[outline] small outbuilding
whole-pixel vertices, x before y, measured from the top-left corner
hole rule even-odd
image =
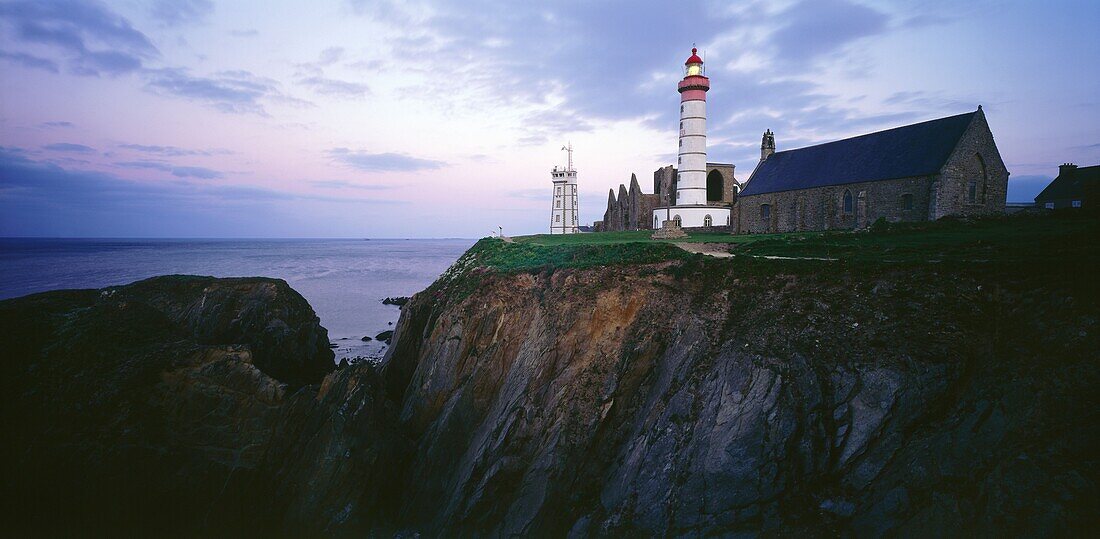
[[[1059,166],[1059,175],[1035,198],[1036,205],[1048,209],[1085,208],[1094,206],[1100,198],[1100,164],[1088,167],[1079,167],[1075,164],[1067,163]]]

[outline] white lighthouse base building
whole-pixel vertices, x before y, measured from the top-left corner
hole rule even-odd
[[[731,215],[730,208],[719,207],[707,205],[679,205],[668,207],[661,207],[653,209],[653,219],[654,229],[661,228],[666,220],[676,222],[680,228],[714,227],[722,227],[729,226]]]

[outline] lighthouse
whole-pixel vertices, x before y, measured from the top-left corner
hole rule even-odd
[[[555,165],[552,171],[552,179],[554,190],[550,229],[550,234],[572,234],[578,232],[578,213],[577,174],[574,168],[572,156],[573,150],[571,143],[561,149],[568,152],[567,165],[564,170]]]
[[[692,48],[691,55],[685,63],[684,76],[677,86],[680,98],[679,146],[678,151],[675,205],[656,208],[653,213],[654,223],[664,223],[664,228],[721,226],[729,224],[730,208],[716,205],[708,205],[707,194],[706,109],[706,98],[711,82],[705,75],[704,64],[696,48]]]

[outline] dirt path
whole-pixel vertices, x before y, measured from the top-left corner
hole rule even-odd
[[[690,253],[699,253],[719,258],[729,258],[733,256],[729,251],[729,244],[723,243],[699,243],[677,242],[674,245]]]
[[[722,243],[699,243],[677,242],[674,245],[690,253],[700,253],[709,256],[720,258],[730,258],[736,255],[729,252],[730,244]],[[836,258],[809,257],[791,257],[768,255],[737,255],[740,256],[747,256],[772,260],[807,260],[830,261],[836,261]]]

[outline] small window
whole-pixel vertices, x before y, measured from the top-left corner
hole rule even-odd
[[[913,209],[913,194],[903,194],[901,198],[902,210],[909,211]]]
[[[555,222],[560,222],[560,214],[556,214],[555,217]]]
[[[713,220],[711,215],[707,214],[706,216],[705,214],[703,226],[705,227],[709,227],[713,226]]]
[[[761,218],[766,220],[770,218],[771,209],[770,204],[762,204],[760,207]]]
[[[683,140],[681,137],[679,140],[679,146],[682,147],[683,145]]]
[[[682,104],[680,108],[680,112],[683,113],[685,109],[685,106]]]
[[[968,189],[967,193],[968,202],[972,204],[976,203],[977,199],[977,182],[971,181],[968,185]]]
[[[1045,209],[1053,209],[1055,208],[1055,204],[1052,202],[1048,202],[1044,204]]]
[[[680,215],[676,215],[673,217],[673,221],[674,221],[676,226],[678,227],[682,226],[682,221]]]
[[[849,190],[845,190],[843,196],[843,210],[844,214],[851,214],[853,211],[853,198],[851,193]]]
[[[660,228],[659,227],[659,221],[657,217],[655,215],[654,218],[654,223],[653,225],[654,229]]]
[[[1073,200],[1070,205],[1074,208],[1081,208],[1082,206],[1082,201],[1080,200]]]
[[[559,199],[555,201],[555,204],[557,208],[561,208],[561,200]]]
[[[561,189],[560,187],[556,187],[555,190],[555,194],[561,194]]]

